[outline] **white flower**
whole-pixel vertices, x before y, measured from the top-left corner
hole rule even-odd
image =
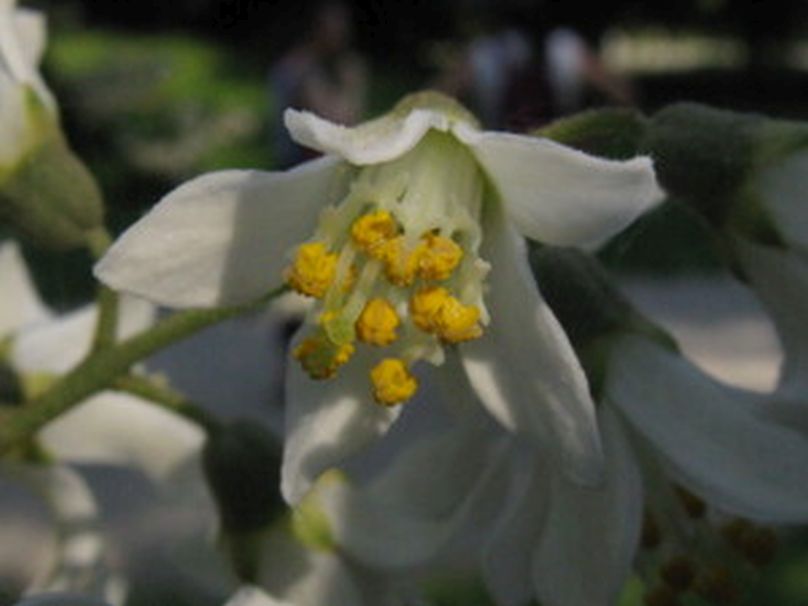
[[[184,479],[189,475],[202,476],[197,459],[203,440],[202,432],[193,424],[137,398],[116,392],[102,392],[51,422],[37,434],[37,443],[55,463],[6,464],[0,470],[42,497],[52,510],[60,538],[52,561],[27,590],[34,592],[50,590],[94,592],[117,604],[123,602],[123,580],[108,570],[105,561],[105,539],[100,531],[99,512],[93,495],[80,476],[71,466],[78,463],[127,466],[144,474],[157,485],[168,483],[185,486]],[[9,340],[7,361],[20,376],[26,395],[31,396],[46,388],[59,375],[74,367],[89,351],[96,319],[96,309],[91,306],[60,316],[53,314],[40,301],[15,244],[4,244],[0,249],[0,281],[5,296],[0,309],[0,340]],[[120,329],[122,336],[133,334],[151,324],[154,307],[141,301],[129,300],[122,303]]]
[[[808,490],[802,479],[808,459],[808,442],[794,430],[763,418],[768,402],[762,394],[731,388],[715,381],[679,355],[644,337],[625,335],[614,341],[598,415],[604,444],[605,482],[596,488],[572,483],[536,445],[522,442],[482,419],[465,421],[401,453],[395,464],[369,484],[355,489],[340,483],[314,494],[328,518],[336,541],[362,562],[392,569],[429,565],[456,536],[475,537],[481,553],[485,580],[498,605],[517,606],[535,599],[549,606],[606,606],[614,603],[631,571],[637,552],[644,511],[657,525],[661,546],[643,553],[646,564],[665,567],[675,555],[686,555],[698,588],[699,573],[708,574],[722,564],[700,549],[705,533],[720,541],[708,518],[692,508],[697,495],[718,511],[763,523],[799,523],[808,520]],[[468,385],[450,384],[451,406],[472,406],[473,395]],[[444,465],[453,473],[441,473]]]
[[[287,282],[301,292],[322,299],[294,353],[307,371],[293,370],[288,377],[287,437],[282,485],[285,498],[297,503],[319,473],[383,435],[399,414],[397,404],[411,397],[418,386],[411,365],[423,360],[438,365],[458,351],[470,379],[486,408],[507,428],[554,443],[571,475],[588,482],[598,478],[599,444],[585,378],[562,330],[542,299],[526,264],[524,236],[552,244],[593,246],[612,236],[660,198],[649,158],[607,162],[539,138],[477,130],[472,116],[451,100],[429,93],[408,97],[388,115],[351,129],[337,126],[306,112],[286,111],[287,125],[295,139],[328,155],[287,172],[224,171],[199,177],[166,196],[148,215],[123,235],[96,268],[96,275],[109,285],[175,307],[217,305],[254,299]]]
[[[0,179],[8,167],[12,166],[36,142],[37,132],[31,124],[37,112],[43,111],[52,116],[56,115],[56,104],[38,72],[38,65],[45,46],[45,25],[43,16],[37,11],[16,8],[16,0],[1,0],[0,5]]]

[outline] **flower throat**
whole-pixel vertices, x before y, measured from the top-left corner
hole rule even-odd
[[[477,254],[482,238],[480,219],[484,182],[474,159],[451,135],[430,131],[413,150],[394,161],[360,168],[347,196],[337,205],[324,210],[313,238],[297,247],[284,277],[288,285],[298,292],[322,301],[315,309],[316,325],[292,353],[312,379],[329,379],[352,358],[358,346],[367,346],[377,360],[369,373],[373,396],[379,404],[392,406],[412,398],[419,385],[410,368],[421,359],[438,365],[443,362],[444,346],[479,338],[489,319],[483,301],[483,281],[489,267]]]

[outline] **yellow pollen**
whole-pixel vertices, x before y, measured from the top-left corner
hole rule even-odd
[[[410,315],[413,322],[418,328],[426,332],[436,332],[435,319],[440,309],[451,297],[445,288],[436,286],[419,289],[410,299]]]
[[[434,321],[437,335],[444,341],[450,343],[457,343],[475,339],[480,337],[483,331],[479,324],[480,313],[478,307],[465,305],[453,297],[449,297],[439,309]]]
[[[386,300],[382,298],[373,298],[365,306],[356,323],[356,332],[359,339],[364,342],[373,345],[382,346],[389,345],[397,339],[396,331],[400,324],[400,320],[393,306]]]
[[[351,228],[351,235],[355,245],[369,255],[377,258],[380,246],[397,235],[398,229],[395,220],[388,211],[380,210],[363,215],[354,222]]]
[[[284,276],[288,285],[301,294],[318,298],[322,298],[334,280],[338,258],[336,254],[330,253],[322,242],[312,242],[299,245],[292,265],[286,269]]]
[[[419,258],[418,274],[424,279],[438,281],[447,279],[459,264],[463,256],[463,250],[458,244],[449,238],[435,234],[429,233],[423,239],[423,250]]]
[[[419,268],[419,261],[424,248],[421,242],[412,250],[407,250],[403,236],[397,236],[380,245],[377,249],[377,257],[384,262],[385,275],[392,284],[403,287],[411,285]]]
[[[348,362],[355,350],[354,346],[350,343],[336,345],[324,336],[307,337],[293,350],[293,356],[300,361],[302,367],[312,379],[320,380],[333,377],[341,366]]]
[[[410,312],[413,323],[423,331],[435,334],[446,343],[457,343],[478,338],[482,335],[482,329],[479,324],[480,312],[476,306],[463,304],[450,294],[445,288],[433,286],[420,289],[410,300]]]
[[[377,403],[386,406],[393,406],[404,402],[412,397],[418,388],[418,381],[409,371],[403,360],[396,358],[385,358],[371,370],[370,376],[373,386],[373,394]]]

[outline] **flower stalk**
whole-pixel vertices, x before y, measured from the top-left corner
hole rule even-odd
[[[173,315],[158,323],[152,328],[101,351],[94,351],[73,370],[64,376],[44,394],[25,405],[7,419],[0,428],[0,456],[7,454],[55,418],[69,410],[95,393],[114,386],[117,379],[128,372],[132,365],[171,344],[192,335],[200,330],[241,314],[262,307],[268,302],[282,293],[284,289],[277,289],[259,300],[243,305],[206,310],[191,310]]]

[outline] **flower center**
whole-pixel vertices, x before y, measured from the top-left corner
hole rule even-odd
[[[324,211],[313,239],[297,246],[285,274],[286,283],[297,292],[321,300],[315,311],[315,326],[293,353],[313,380],[331,378],[351,358],[357,346],[368,347],[370,351],[385,349],[369,372],[369,388],[377,403],[389,406],[411,399],[419,386],[411,370],[416,361],[425,360],[437,365],[443,361],[445,347],[480,337],[489,319],[483,301],[484,278],[489,265],[477,255],[483,233],[480,226],[483,180],[475,160],[461,144],[448,134],[429,132],[414,149],[394,161],[360,168],[347,196],[339,204]]]

